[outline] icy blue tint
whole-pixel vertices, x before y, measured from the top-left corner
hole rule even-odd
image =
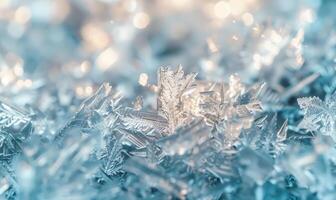
[[[331,0],[133,0],[0,0],[0,200],[108,200],[112,199],[153,200],[336,200],[336,6],[336,1]]]

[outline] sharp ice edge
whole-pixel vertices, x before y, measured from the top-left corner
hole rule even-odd
[[[333,176],[332,167],[327,164],[335,161],[333,143],[326,137],[333,136],[328,130],[334,113],[335,95],[331,95],[323,101],[316,97],[297,99],[305,117],[298,126],[321,134],[312,140],[313,146],[293,144],[288,145],[288,120],[278,119],[277,115],[263,106],[271,101],[279,102],[279,98],[265,91],[265,84],[258,84],[250,86],[244,84],[233,75],[228,83],[212,83],[207,86],[194,80],[195,75],[187,76],[180,67],[174,71],[166,68],[158,72],[168,81],[181,81],[184,89],[174,86],[162,90],[174,90],[179,99],[175,102],[167,97],[162,91],[158,90],[158,98],[166,104],[158,103],[156,110],[138,110],[122,105],[121,96],[113,91],[109,84],[103,84],[96,93],[83,102],[76,113],[64,127],[60,129],[54,140],[44,141],[37,135],[32,135],[30,140],[24,145],[22,153],[14,160],[14,171],[1,172],[0,195],[7,195],[20,199],[60,199],[67,197],[85,199],[92,199],[100,196],[102,200],[112,197],[134,199],[151,197],[159,199],[166,198],[215,199],[223,196],[239,198],[254,191],[258,198],[269,195],[266,188],[284,184],[280,177],[291,174],[298,184],[283,196],[288,197],[300,191],[308,192],[307,187],[321,198],[334,195],[334,181],[322,184],[324,179],[331,180]],[[5,123],[0,130],[19,130],[18,135],[25,133],[26,127],[31,127],[29,115],[13,107],[2,106],[3,116],[7,116],[7,121],[14,119],[17,123]],[[325,119],[311,118],[319,114],[329,116]],[[169,116],[170,109],[164,107],[169,104],[174,108],[173,114]],[[159,78],[161,87],[166,83]],[[20,124],[22,128],[18,128],[12,124]],[[13,166],[8,161],[8,170]],[[108,194],[98,194],[103,190]],[[315,124],[324,120],[323,124]],[[306,127],[301,124],[311,124]]]

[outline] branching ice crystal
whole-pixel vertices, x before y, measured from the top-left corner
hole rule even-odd
[[[80,130],[80,132],[92,134],[97,134],[101,135],[100,137],[104,138],[104,144],[100,150],[98,150],[98,157],[102,162],[102,168],[105,173],[109,175],[113,175],[120,170],[120,166],[123,161],[123,156],[121,152],[121,145],[120,141],[122,136],[118,129],[121,123],[120,118],[122,111],[120,103],[121,98],[120,94],[112,92],[112,88],[109,84],[105,83],[90,97],[85,100],[81,105],[79,111],[75,115],[59,133],[55,139],[60,139],[67,134],[75,134],[76,130]]]
[[[65,127],[60,130],[56,138],[60,138],[68,131],[78,128],[84,132],[87,131],[99,130],[103,132],[115,128],[117,125],[120,114],[120,107],[119,102],[121,98],[120,94],[112,92],[112,87],[107,83],[105,83],[97,90],[95,94],[85,100],[81,105],[78,112],[75,115],[66,125]]]
[[[10,129],[18,131],[22,131],[29,122],[29,117],[27,116],[28,114],[13,107],[3,102],[0,102],[0,125],[1,129]]]
[[[246,129],[250,127],[253,121],[255,114],[262,111],[261,101],[258,98],[263,89],[264,85],[263,84],[248,88],[245,87],[236,76],[231,76],[228,85],[224,84],[214,85],[209,91],[201,92],[200,96],[199,113],[213,128],[218,137],[226,137],[220,140],[225,140],[230,143],[238,138],[242,129]]]
[[[259,118],[255,120],[253,126],[249,129],[245,130],[242,135],[241,140],[247,146],[255,150],[261,150],[275,156],[285,151],[286,147],[285,142],[287,138],[287,121],[284,122],[280,128],[276,128],[277,122],[277,115],[271,116],[266,115]]]
[[[158,94],[158,113],[166,119],[168,124],[168,130],[165,129],[165,124],[164,120],[156,120],[147,121],[145,116],[134,118],[127,117],[126,124],[140,128],[153,127],[155,121],[156,127],[161,130],[161,134],[166,135],[166,131],[171,134],[179,128],[184,126],[189,123],[198,118],[203,118],[214,130],[216,134],[221,133],[217,137],[222,137],[221,141],[233,141],[238,138],[240,133],[243,128],[249,128],[254,118],[255,114],[262,111],[260,96],[264,89],[264,84],[258,84],[251,87],[246,87],[237,76],[231,76],[228,84],[222,83],[217,83],[195,80],[196,74],[190,74],[185,76],[180,65],[175,71],[168,68],[161,68],[158,73],[158,84],[157,88]],[[149,121],[153,125],[148,125]],[[134,121],[136,119],[139,121]],[[226,138],[224,139],[224,134]]]
[[[306,129],[310,131],[318,131],[325,135],[330,135],[336,142],[336,133],[335,135],[336,127],[336,92],[331,95],[326,97],[325,101],[323,101],[317,97],[306,97],[298,99],[298,103],[300,107],[304,113],[304,117],[298,126],[301,128]]]
[[[0,200],[143,200],[336,200],[336,64],[336,0],[210,0],[139,1],[135,0],[32,0],[26,1],[0,0]],[[161,67],[157,66],[180,63],[186,67]],[[158,79],[152,83],[152,76]]]
[[[183,125],[188,122],[188,114],[184,108],[184,103],[182,100],[182,98],[185,93],[192,85],[197,74],[192,74],[184,75],[181,65],[174,71],[168,68],[160,68],[158,74],[158,100],[157,107],[159,114],[163,116],[168,120],[169,132],[172,133],[176,130],[175,129]]]
[[[38,200],[53,199],[92,199],[95,194],[94,190],[90,182],[94,175],[97,171],[99,163],[93,153],[96,150],[101,146],[99,138],[100,137],[77,134],[65,136],[61,147],[54,144],[45,144],[39,147],[38,143],[32,143],[26,146],[20,160],[16,161],[17,180],[21,187],[18,193],[19,199],[34,199]]]
[[[122,119],[122,123],[124,128],[130,130],[136,130],[142,132],[147,135],[153,135],[153,136],[157,135],[158,137],[163,135],[169,132],[168,122],[167,119],[161,116],[157,113],[152,111],[153,112],[143,111],[139,111],[129,108],[127,108],[123,114]]]
[[[296,153],[291,157],[288,151],[293,150],[287,138],[288,121],[279,111],[280,107],[273,106],[280,103],[281,99],[263,84],[256,83],[251,85],[243,84],[236,75],[231,76],[228,83],[203,80],[196,80],[196,74],[185,75],[181,67],[176,69],[162,68],[158,71],[159,80],[157,86],[151,85],[151,89],[157,92],[157,109],[149,106],[143,106],[143,99],[138,98],[132,107],[121,103],[121,95],[113,91],[111,86],[106,83],[80,104],[80,108],[63,128],[59,130],[54,140],[46,141],[38,134],[33,134],[28,143],[23,145],[23,152],[14,160],[15,174],[10,171],[9,161],[21,148],[22,139],[13,137],[25,135],[32,126],[28,115],[4,104],[2,125],[0,131],[2,159],[7,167],[5,175],[0,176],[2,186],[0,193],[21,199],[64,199],[68,197],[82,199],[145,199],[149,197],[156,199],[176,198],[185,199],[199,199],[242,198],[246,195],[253,193],[253,199],[265,199],[273,197],[266,187],[270,185],[282,184],[282,174],[291,174],[300,183],[300,187],[310,186],[320,197],[332,194],[332,184],[324,186],[330,189],[319,188],[306,173],[314,171],[314,177],[319,173],[318,168],[305,158],[295,165],[283,162],[289,160],[294,161],[300,153]],[[299,103],[305,114],[315,115],[330,109],[324,116],[331,116],[335,97],[332,95],[323,102],[317,98],[298,99]],[[326,143],[314,141],[317,147],[310,150],[314,160],[321,159],[336,160],[323,154]],[[330,177],[330,172],[326,170],[323,177]]]
[[[102,160],[102,168],[104,172],[108,175],[115,175],[119,172],[121,172],[122,166],[124,159],[125,155],[122,150],[121,137],[121,135],[116,132],[112,132],[111,134],[105,136],[105,143],[104,147],[100,153],[99,159]]]
[[[32,130],[32,126],[31,121],[27,113],[7,104],[3,102],[0,102],[0,159],[9,159],[16,153],[20,150],[20,145],[29,135]]]

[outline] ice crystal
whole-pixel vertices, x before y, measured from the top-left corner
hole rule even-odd
[[[76,133],[76,130],[80,130],[80,132],[92,134],[100,134],[104,141],[105,144],[97,152],[100,160],[102,160],[102,168],[105,173],[109,175],[115,174],[120,170],[120,166],[123,160],[123,156],[121,153],[121,145],[120,141],[122,136],[117,127],[120,125],[120,117],[122,113],[120,104],[119,103],[121,96],[117,93],[112,92],[112,88],[109,84],[105,83],[90,97],[85,100],[81,105],[79,110],[67,124],[64,128],[62,128],[56,137],[56,140],[61,140],[64,135]]]
[[[24,148],[23,159],[17,160],[15,164],[18,175],[17,183],[21,185],[20,191],[18,193],[19,199],[91,199],[94,195],[94,190],[90,189],[90,182],[99,167],[93,152],[100,147],[100,140],[95,136],[90,136],[82,134],[73,134],[73,135],[65,137],[61,147],[54,144],[47,144],[40,146],[35,143],[29,144]]]
[[[230,143],[236,140],[239,136],[242,129],[246,129],[250,127],[254,119],[255,114],[262,111],[261,101],[258,98],[262,90],[264,85],[257,85],[248,89],[240,82],[239,78],[235,76],[231,76],[230,79],[229,84],[221,84],[216,86],[216,83],[209,91],[201,92],[200,96],[199,113],[206,121],[208,123],[213,126],[214,130],[218,137],[226,137],[220,140],[225,140]]]
[[[105,143],[104,147],[100,153],[101,154],[99,158],[102,162],[102,168],[104,172],[108,175],[114,175],[119,172],[121,172],[122,166],[124,159],[125,155],[122,150],[121,137],[121,135],[116,133],[117,132],[112,132],[112,134],[108,135],[105,136]]]
[[[336,1],[320,0],[217,1],[187,0],[159,1],[65,0],[32,0],[28,1],[0,0],[0,200],[59,200],[162,199],[215,200],[299,200],[336,200],[336,116],[335,17]],[[175,67],[157,67],[177,64],[182,64]]]
[[[285,121],[279,129],[275,126],[279,123],[277,123],[277,115],[271,116],[266,115],[259,118],[255,120],[253,125],[250,129],[244,130],[241,138],[244,145],[248,146],[253,149],[258,150],[262,150],[271,154],[275,156],[284,152],[286,146],[285,142],[287,138],[287,121]]]
[[[185,76],[181,66],[180,66],[174,71],[168,68],[160,68],[158,75],[158,100],[157,107],[159,114],[163,116],[168,120],[169,132],[170,133],[174,132],[176,128],[182,126],[188,122],[188,114],[184,108],[184,101],[182,100],[183,96],[192,85],[195,78],[196,74],[189,74]]]
[[[335,186],[333,167],[334,169],[334,164],[335,150],[329,136],[322,136],[315,139],[312,146],[304,145],[297,145],[291,146],[290,150],[281,160],[281,164],[285,170],[294,175],[297,181],[297,184],[301,187],[308,187],[312,191],[317,193],[318,199],[333,199],[335,196]]]
[[[14,199],[15,197],[15,192],[13,184],[15,181],[13,170],[7,163],[2,162],[1,164],[0,162],[0,199]]]
[[[127,108],[123,114],[122,118],[122,123],[125,129],[134,130],[136,130],[144,133],[148,135],[153,134],[163,135],[169,132],[169,128],[167,119],[159,115],[158,113],[145,111],[139,111],[129,108]]]
[[[118,120],[120,113],[119,111],[120,107],[119,102],[121,98],[120,94],[116,93],[113,93],[112,88],[108,83],[105,83],[97,90],[95,94],[85,100],[81,105],[78,111],[66,125],[66,126],[61,129],[56,137],[57,138],[61,137],[68,131],[77,128],[84,132],[87,131],[100,130],[104,132],[114,128],[118,122]]]
[[[317,97],[306,97],[298,99],[298,103],[300,107],[304,113],[304,119],[300,122],[299,127],[306,129],[310,131],[316,131],[320,132],[325,135],[330,135],[335,141],[336,137],[335,133],[336,129],[335,121],[336,123],[336,92],[329,96],[323,101]]]
[[[181,67],[176,69],[162,68],[158,71],[158,85],[143,84],[156,92],[157,107],[143,104],[147,97],[139,97],[132,103],[122,102],[121,95],[106,83],[101,86],[80,104],[78,110],[68,122],[57,133],[52,140],[47,140],[39,134],[32,134],[27,142],[27,131],[38,125],[43,116],[33,112],[33,117],[14,107],[3,103],[1,132],[2,168],[0,194],[6,198],[27,199],[108,199],[112,198],[121,199],[165,199],[169,198],[190,199],[244,199],[244,196],[253,194],[251,199],[265,199],[274,197],[273,192],[287,191],[280,185],[285,185],[283,175],[292,176],[298,184],[294,190],[303,190],[309,194],[303,187],[309,187],[319,198],[333,196],[334,183],[321,184],[321,179],[317,178],[318,174],[323,172],[323,180],[332,177],[330,162],[335,162],[332,144],[320,138],[312,138],[313,148],[301,147],[306,154],[301,154],[301,150],[297,151],[287,135],[290,126],[293,135],[302,133],[296,133],[295,121],[279,111],[285,108],[278,106],[284,100],[275,92],[262,83],[250,84],[243,84],[236,74],[231,76],[228,82],[223,81],[217,82],[205,80],[196,80],[196,74],[185,75]],[[333,95],[323,102],[317,98],[298,99],[299,103],[306,114],[299,128],[309,114],[315,116],[327,110],[326,116],[332,115]],[[292,193],[285,192],[283,198],[288,198]],[[321,128],[313,131],[320,131],[326,135]],[[316,164],[317,160],[322,160],[321,164]],[[320,171],[320,167],[328,169]],[[306,175],[310,172],[313,177]]]
[[[18,109],[3,102],[0,102],[0,159],[9,159],[16,153],[20,150],[20,145],[29,135],[32,130],[31,120],[26,112]]]

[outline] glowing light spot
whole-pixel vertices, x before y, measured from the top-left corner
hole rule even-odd
[[[6,86],[12,83],[16,78],[14,74],[9,70],[6,70],[2,72],[1,75],[2,75],[1,80],[1,84],[5,86]]]
[[[9,7],[10,2],[11,4],[10,0],[1,0],[0,3],[0,8],[4,8]]]
[[[251,26],[253,24],[254,20],[253,15],[249,13],[244,13],[242,16],[242,20],[245,25],[247,26]]]
[[[78,87],[77,86],[76,91],[77,96],[83,96],[84,94],[84,89],[82,87]]]
[[[81,72],[85,74],[86,73],[89,71],[90,67],[90,63],[87,61],[85,61],[81,63],[80,68]]]
[[[24,81],[25,88],[26,87],[31,87],[33,83],[32,80],[28,79]]]
[[[88,96],[92,95],[93,91],[93,88],[91,86],[87,86],[86,88],[85,86],[85,95]]]
[[[125,5],[124,5],[126,9],[130,12],[134,12],[136,10],[137,6],[137,1],[135,0],[131,0],[129,1],[125,1]]]
[[[205,72],[211,72],[215,70],[216,68],[216,66],[214,62],[210,60],[202,60],[201,64],[202,68]]]
[[[207,40],[207,44],[209,49],[212,53],[218,52],[218,48],[213,39],[212,38],[208,38]]]
[[[141,73],[139,76],[138,83],[142,86],[146,86],[148,83],[148,75],[145,73]]]
[[[16,86],[18,89],[22,89],[25,85],[25,81],[20,79],[16,81]]]
[[[291,44],[293,47],[298,48],[301,44],[304,38],[304,34],[305,34],[303,29],[301,28],[293,39],[292,38]]]
[[[52,13],[55,23],[60,23],[64,21],[69,14],[70,14],[71,10],[70,2],[67,0],[57,0],[57,3],[53,5]]]
[[[113,48],[109,48],[105,50],[97,57],[96,62],[96,64],[100,69],[105,71],[106,70],[110,68],[116,61],[117,63],[117,61],[119,57],[118,53]]]
[[[247,3],[245,1],[237,0],[239,1],[235,0],[230,0],[229,2],[231,9],[231,13],[234,15],[239,15],[245,10],[246,10]]]
[[[29,21],[31,17],[31,13],[29,8],[22,6],[23,7],[19,7],[15,12],[14,17],[15,22],[19,23],[20,24],[25,24]]]
[[[76,91],[77,96],[83,97],[84,95],[84,91],[83,87],[77,87],[75,91]]]
[[[192,6],[192,1],[190,0],[170,0],[171,4],[176,8],[179,9],[183,9],[189,7],[191,4]]]
[[[93,23],[89,23],[85,25],[84,25],[81,30],[81,34],[84,40],[90,48],[94,50],[99,49],[105,48],[109,42],[109,37],[107,33],[101,28],[95,24]]]
[[[233,40],[237,41],[239,38],[235,35],[233,35],[232,38]]]
[[[80,85],[75,88],[75,92],[77,96],[82,98],[90,96],[93,94],[93,87],[89,85]]]
[[[150,21],[150,17],[148,16],[149,15],[143,12],[140,12],[136,14],[133,18],[133,24],[136,28],[140,29],[144,29],[145,28],[149,25]]]
[[[306,9],[302,11],[301,12],[299,16],[300,21],[304,22],[305,23],[312,23],[314,21],[315,17],[315,16],[312,10],[310,9]]]
[[[214,7],[214,13],[217,18],[223,19],[227,17],[231,12],[231,8],[230,4],[225,1],[220,1],[216,3]]]
[[[280,44],[281,43],[283,39],[282,36],[275,31],[273,31],[275,30],[271,31],[270,36],[271,41],[276,44]]]
[[[13,71],[16,76],[22,76],[24,71],[23,70],[22,64],[20,63],[16,63],[14,67],[13,66]]]

